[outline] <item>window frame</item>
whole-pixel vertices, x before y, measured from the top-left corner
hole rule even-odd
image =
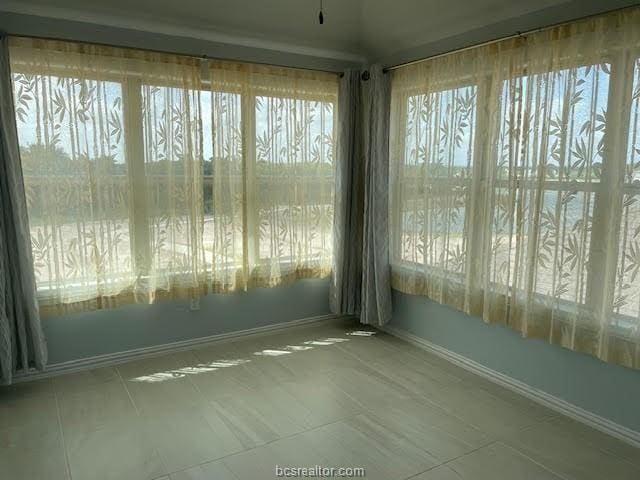
[[[144,75],[134,68],[123,70],[110,67],[111,63],[128,60],[116,57],[104,57],[96,60],[97,67],[93,64],[77,70],[70,70],[66,64],[53,60],[45,73],[28,61],[11,59],[13,77],[17,75],[55,76],[84,81],[113,82],[120,86],[122,98],[123,156],[126,167],[126,182],[130,184],[129,213],[127,218],[130,226],[129,237],[131,256],[130,272],[114,273],[109,278],[117,279],[136,278],[138,282],[150,280],[151,260],[149,256],[150,220],[146,210],[147,175],[145,171],[145,152],[142,114],[143,92],[144,86],[186,89],[180,78],[173,79],[166,75]],[[257,73],[258,79],[254,81],[212,80],[201,75],[197,82],[198,88],[187,89],[207,93],[223,93],[239,95],[241,105],[242,157],[242,180],[243,188],[242,225],[247,241],[243,242],[243,264],[227,263],[223,269],[227,274],[243,270],[247,273],[249,281],[256,272],[269,264],[271,257],[259,258],[259,219],[255,218],[259,201],[255,187],[257,181],[256,164],[256,97],[263,96],[332,104],[333,128],[331,133],[334,139],[333,165],[334,177],[336,168],[336,144],[338,121],[338,90],[333,94],[301,89],[298,95],[291,95],[291,90],[267,85],[261,77],[263,73]],[[36,294],[40,304],[44,306],[57,306],[69,291],[87,298],[101,282],[88,276],[74,281],[77,285],[72,288],[56,289],[54,280],[43,282],[38,281]],[[285,271],[295,268],[293,258],[279,260]],[[207,262],[206,282],[213,279],[212,263]],[[214,174],[202,174],[203,181],[213,179]],[[174,270],[173,279],[183,274],[187,279],[189,272],[176,275]],[[215,74],[215,68],[208,72],[210,76]],[[242,72],[245,76],[252,73]]]
[[[581,182],[574,180],[545,180],[543,191],[573,191],[594,193],[593,217],[589,256],[604,244],[608,255],[618,257],[620,223],[612,220],[620,217],[623,207],[623,195],[629,192],[640,195],[640,182],[629,183],[624,181],[630,121],[630,108],[634,77],[634,64],[640,60],[640,47],[616,45],[601,52],[602,59],[610,64],[609,87],[607,93],[607,127],[603,137],[604,149],[600,182]],[[481,249],[484,239],[471,233],[467,237],[467,262],[464,275],[426,264],[403,259],[401,251],[401,231],[403,219],[399,197],[400,170],[404,162],[405,134],[397,135],[395,148],[390,149],[391,155],[398,151],[401,158],[391,158],[390,213],[392,219],[390,233],[390,263],[392,268],[404,275],[414,275],[423,272],[422,276],[433,278],[444,277],[462,291],[477,272],[473,271],[474,266],[470,258],[482,258]],[[497,75],[488,68],[474,81],[463,74],[460,79],[444,79],[431,89],[424,83],[411,87],[401,86],[398,92],[392,92],[392,101],[403,107],[392,109],[396,116],[390,119],[391,124],[396,124],[399,132],[406,132],[408,97],[415,95],[421,95],[476,85],[476,114],[474,130],[491,123],[488,115],[492,89],[515,76]],[[612,333],[627,338],[622,332],[632,327],[623,327],[621,323],[633,324],[633,317],[613,311],[607,312],[612,299],[603,297],[601,285],[605,282],[615,283],[616,271],[607,271],[604,278],[598,274],[606,261],[588,263],[586,305],[561,299],[559,307],[562,316],[571,314],[571,306],[585,305],[601,315],[609,315],[613,320]],[[486,135],[487,143],[483,145],[479,135],[475,135],[471,178],[470,197],[474,198],[502,187],[509,187],[509,181],[493,178],[488,174],[494,162],[490,148],[492,141]],[[554,71],[588,66],[583,59],[566,57]],[[471,232],[478,231],[483,222],[482,216],[465,212],[465,223],[469,217]],[[622,182],[623,186],[614,199],[609,196],[610,185]],[[548,72],[544,70],[526,68],[527,76]],[[516,189],[531,190],[521,180],[516,179]],[[520,291],[507,284],[508,294],[517,296]],[[624,95],[609,95],[613,88],[624,91]],[[535,292],[536,297],[541,299],[550,298],[547,294]],[[495,136],[499,133],[493,128],[490,135]]]

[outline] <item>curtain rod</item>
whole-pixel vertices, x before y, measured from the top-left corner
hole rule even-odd
[[[472,49],[494,44],[511,39],[525,36],[582,21],[614,13],[637,8],[640,6],[640,1],[636,5],[632,5],[580,17],[570,20],[544,26],[522,32],[520,32],[471,45],[454,49],[419,59],[393,65],[383,68],[383,72],[385,73],[408,66],[414,65],[455,53],[467,51]]]
[[[313,72],[330,73],[341,77],[345,74],[340,71],[317,69],[312,68],[298,67],[262,62],[237,60],[226,58],[216,57],[212,57],[205,55],[197,55],[179,52],[165,50],[116,45],[105,43],[92,41],[76,40],[72,40],[65,38],[50,37],[31,35],[24,35],[4,33],[0,33],[0,36],[14,37],[19,38],[36,39],[58,41],[67,42],[82,43],[90,45],[119,48],[123,49],[132,50],[145,51],[153,53],[175,55],[206,60],[236,62],[241,63],[290,69],[295,70]]]

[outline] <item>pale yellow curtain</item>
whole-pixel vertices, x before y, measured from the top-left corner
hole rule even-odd
[[[534,336],[620,364],[640,368],[640,106],[640,10],[633,9],[438,58],[393,72],[391,127],[391,252],[394,289],[421,295],[496,323],[506,324],[528,336]]]
[[[189,57],[59,41],[12,38],[10,48],[17,115],[39,299],[44,314],[102,308],[133,302],[151,302],[158,298],[196,298],[203,293],[232,291],[253,285],[272,286],[298,278],[324,276],[330,271],[334,165],[334,108],[337,98],[336,75],[224,62],[211,62]]]

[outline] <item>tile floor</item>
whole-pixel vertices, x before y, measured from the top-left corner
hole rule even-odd
[[[486,381],[389,335],[365,331],[349,320],[285,330],[275,333],[63,376],[0,389],[0,477],[7,480],[247,480],[275,478],[275,466],[365,467],[367,479],[472,480],[527,479],[640,480],[640,451]]]

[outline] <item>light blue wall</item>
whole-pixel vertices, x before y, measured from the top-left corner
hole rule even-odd
[[[625,426],[640,432],[640,371],[605,363],[593,357],[565,349],[539,340],[522,338],[518,333],[505,327],[485,324],[480,318],[471,316],[431,301],[424,297],[408,295],[393,291],[394,313],[390,325],[404,330],[466,357],[488,367]]]
[[[124,351],[263,326],[328,314],[329,280],[303,280],[286,286],[267,289],[260,288],[240,293],[208,295],[200,300],[200,310],[191,311],[189,301],[166,301],[151,305],[131,305],[119,308],[43,319],[43,325],[49,348],[49,363],[52,364],[99,355]]]

